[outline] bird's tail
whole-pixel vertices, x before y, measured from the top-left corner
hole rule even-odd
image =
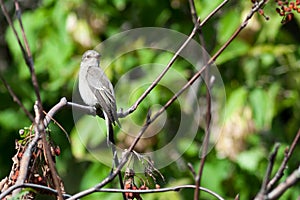
[[[106,113],[104,112],[103,111],[106,123],[107,131],[107,140],[108,146],[111,146],[113,155],[113,158],[114,166],[117,167],[119,166],[119,160],[117,154],[116,146],[115,144],[113,128],[112,123],[109,119]],[[119,171],[118,175],[121,189],[124,189],[124,186],[122,178],[121,172]],[[122,192],[123,198],[125,200],[127,199],[124,192],[123,194]],[[112,171],[114,168],[113,166]]]
[[[106,123],[107,131],[107,142],[108,146],[112,146],[112,148],[114,159],[115,161],[116,154],[116,149],[115,145],[114,132],[113,128],[112,123],[105,112],[103,112],[104,114],[105,119]],[[119,163],[117,158],[117,163],[115,162],[115,165],[118,165]]]

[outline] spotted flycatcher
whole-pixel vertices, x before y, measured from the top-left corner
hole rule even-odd
[[[114,90],[112,85],[110,81],[107,77],[104,72],[100,67],[100,55],[97,51],[93,50],[88,50],[83,54],[79,73],[79,90],[81,97],[85,104],[96,107],[96,109],[101,109],[105,118],[108,132],[108,142],[112,142],[114,144],[114,140],[112,124],[115,125],[115,123],[119,124],[117,113],[116,103],[115,99]]]

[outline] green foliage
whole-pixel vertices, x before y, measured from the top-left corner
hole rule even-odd
[[[216,61],[225,85],[227,95],[226,112],[218,114],[225,117],[225,126],[234,117],[238,116],[253,127],[245,131],[241,124],[231,127],[229,133],[242,128],[243,137],[233,140],[234,146],[242,146],[235,159],[217,156],[223,153],[217,148],[209,153],[202,180],[203,186],[215,191],[226,199],[233,198],[238,192],[242,199],[250,199],[259,191],[266,168],[268,154],[275,140],[281,142],[284,146],[290,144],[299,127],[300,115],[299,93],[300,83],[300,61],[299,30],[295,30],[295,25],[291,24],[281,25],[273,4],[270,0],[265,9],[265,14],[271,17],[268,22],[258,13],[242,32],[228,47]],[[95,47],[99,43],[119,32],[133,28],[152,26],[170,28],[187,34],[191,32],[193,25],[189,11],[188,1],[157,1],[95,0],[85,1],[81,0],[65,1],[44,0],[36,9],[23,11],[22,18],[26,34],[33,57],[45,111],[47,111],[64,96],[71,101],[73,89],[77,76],[82,52]],[[58,170],[68,189],[74,193],[91,187],[109,175],[110,169],[89,153],[83,144],[96,148],[99,143],[106,142],[105,125],[102,119],[86,116],[77,121],[75,128],[71,111],[63,110],[54,117],[70,134],[72,143],[68,144],[65,138],[57,136],[64,134],[58,128],[54,129],[55,142],[61,146],[62,155],[57,159]],[[126,108],[137,100],[172,57],[172,53],[159,51],[150,51],[146,49],[129,53],[124,57],[117,58],[106,72],[112,82],[120,84],[116,93],[119,108]],[[0,129],[1,135],[0,148],[3,153],[0,159],[0,177],[7,176],[12,163],[8,162],[14,153],[14,140],[20,138],[17,131],[22,127],[30,127],[30,122],[14,102],[4,87],[0,84],[1,105],[0,116]],[[210,54],[217,51],[238,27],[251,7],[251,2],[238,1],[226,6],[202,28]],[[30,75],[11,29],[6,27],[5,39],[11,57],[7,59],[8,67],[3,73],[11,87],[24,104],[32,113],[35,97],[31,83]],[[178,149],[187,149],[180,159],[160,171],[167,180],[161,187],[195,183],[186,163],[191,163],[197,171],[200,163],[198,140],[187,148],[188,141],[184,138],[178,142]],[[125,120],[121,121],[124,128],[129,128],[134,134],[144,122],[149,108],[163,104],[175,93],[160,85],[154,89],[137,110],[129,118],[134,122],[134,126]],[[181,108],[178,101],[167,111],[174,123],[172,127],[164,127],[158,136],[152,138],[145,149],[153,149],[173,137],[174,132],[173,128],[179,123],[176,117]],[[189,63],[179,58],[174,65],[174,71],[167,74],[162,83],[180,88],[182,83],[178,77],[189,78],[193,72]],[[192,199],[193,190],[183,190],[179,192],[141,195],[146,199]],[[149,63],[157,63],[159,67],[144,68],[144,76],[128,83],[119,81],[124,74],[138,66],[145,65]],[[204,19],[222,0],[195,0],[197,13]],[[97,193],[82,199],[119,199],[121,194]],[[289,190],[281,199],[294,199],[300,194],[299,187]],[[278,168],[284,152],[280,152],[279,158],[275,164],[274,171]],[[116,127],[117,139],[121,141],[124,134]],[[252,119],[244,118],[243,114],[249,108]],[[100,128],[104,133],[95,139],[94,132]],[[144,42],[139,37],[132,45],[138,45]],[[294,156],[290,162],[293,167],[298,160]],[[300,15],[295,17],[293,23],[300,23]],[[100,157],[108,152],[100,151],[96,154]],[[129,95],[127,91],[140,87]],[[206,200],[212,197],[201,193]],[[117,181],[110,186],[117,187]],[[23,128],[27,134],[28,128]],[[226,135],[220,135],[220,140]],[[82,133],[79,138],[78,132]]]

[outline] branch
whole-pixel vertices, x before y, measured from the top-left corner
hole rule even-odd
[[[115,170],[107,177],[98,184],[92,188],[82,191],[69,198],[69,200],[75,200],[79,198],[83,197],[97,191],[98,190],[110,182],[116,177],[127,162],[130,155],[137,143],[139,141],[143,134],[147,129],[149,125],[153,122],[151,119],[147,119],[145,123],[138,134],[138,135],[134,140],[128,149],[123,154],[118,166],[116,166]]]
[[[121,113],[117,116],[124,117],[130,114],[136,110],[139,105],[153,89],[159,82],[164,76],[167,72],[172,66],[175,61],[178,57],[181,51],[185,48],[195,35],[197,32],[197,30],[201,28],[208,20],[226,4],[229,0],[224,0],[223,3],[222,3],[213,11],[200,23],[200,18],[197,19],[197,22],[194,27],[191,33],[187,39],[180,47],[175,53],[169,62],[166,67],[161,73],[152,83],[147,89],[140,97],[127,111]]]
[[[35,133],[34,137],[30,143],[28,145],[24,153],[20,162],[20,165],[19,174],[16,182],[15,185],[22,185],[25,181],[27,177],[28,169],[29,171],[29,166],[32,154],[34,147],[36,147],[38,141],[41,137],[40,133],[37,129],[37,126],[35,125],[34,128]],[[37,106],[36,104],[34,107],[35,114],[36,112],[35,123],[36,124],[40,121],[40,117]],[[13,196],[20,192],[20,189],[13,191]]]
[[[226,48],[247,24],[254,14],[259,8],[265,4],[265,0],[260,1],[257,5],[253,7],[251,11],[246,18],[242,24],[233,35],[212,57],[208,62],[208,63],[201,68],[179,91],[158,111],[155,114],[152,118],[147,120],[139,132],[137,136],[129,148],[124,154],[122,158],[118,167],[107,177],[101,182],[97,185],[92,188],[86,190],[78,193],[69,200],[74,200],[78,198],[82,197],[94,192],[100,188],[101,188],[114,179],[126,163],[128,159],[130,153],[134,148],[137,143],[140,139],[151,123],[157,119],[177,98],[199,78],[205,69],[213,63],[216,59]],[[191,36],[195,35],[197,28],[194,28],[188,39],[186,40],[184,44],[191,40]],[[218,8],[226,2],[224,1]],[[183,48],[181,47],[178,51],[179,51]],[[140,103],[138,99],[137,104]],[[139,98],[142,99],[143,95]],[[143,93],[147,95],[149,93]]]
[[[289,176],[287,178],[284,182],[280,184],[275,188],[267,195],[267,199],[271,200],[274,199],[278,199],[286,190],[294,185],[299,181],[300,177],[300,165],[297,169]]]
[[[95,192],[110,192],[117,193],[115,192],[122,193],[126,193],[124,192],[133,193],[145,194],[148,193],[157,193],[168,192],[173,191],[178,192],[183,189],[194,189],[197,187],[194,185],[184,185],[182,186],[177,186],[173,187],[156,189],[138,190],[130,190],[120,189],[102,188],[93,188],[86,190],[86,194],[84,196],[94,193]],[[199,190],[206,192],[210,194],[220,200],[224,200],[221,196],[214,192],[208,189],[203,187],[199,187]],[[73,196],[67,199],[70,200],[76,199],[79,197],[76,195]],[[83,197],[83,196],[79,196],[81,197]]]
[[[34,118],[32,114],[27,110],[23,104],[19,99],[16,94],[15,94],[11,88],[2,76],[0,74],[0,78],[4,85],[8,91],[10,95],[13,99],[13,101],[17,103],[20,107],[30,120],[32,123],[34,120]]]
[[[114,179],[126,163],[131,152],[134,148],[144,133],[152,122],[160,116],[163,111],[171,105],[177,98],[180,95],[200,76],[203,70],[200,70],[198,77],[186,84],[184,88],[183,88],[170,99],[156,114],[152,119],[147,119],[146,122],[129,148],[125,153],[116,169],[110,175],[97,185],[94,187],[78,193],[69,200],[74,199],[82,197],[87,195],[106,185],[108,183]],[[126,112],[118,113],[118,116],[122,117],[126,116],[134,111],[143,100],[151,91],[157,84],[162,78],[170,68],[179,54],[185,47],[188,43],[194,36],[196,33],[198,28],[202,27],[207,21],[211,17],[229,1],[226,0],[221,4],[212,12],[211,12],[209,16],[205,18],[205,20],[200,24],[196,24],[190,35],[180,48],[179,48],[175,54],[169,62],[164,70],[150,86],[141,96],[135,103],[132,107],[127,110]],[[197,22],[201,21],[198,18]]]
[[[297,143],[298,143],[300,136],[300,129],[299,129],[296,136],[295,137],[289,150],[288,153],[285,154],[284,160],[283,160],[279,169],[273,178],[274,179],[271,179],[267,186],[267,190],[270,190],[276,182],[278,182],[284,174],[284,170],[286,169],[287,163],[289,160],[295,148]]]
[[[206,114],[206,122],[205,135],[203,143],[203,149],[201,159],[202,157],[198,173],[197,175],[194,171],[194,175],[196,187],[194,194],[194,198],[195,200],[199,199],[199,188],[201,184],[201,179],[206,159],[206,156],[210,138],[210,128],[209,128],[211,120],[211,103],[210,92],[209,92],[211,85],[208,85],[209,81],[209,69],[207,69],[205,74],[206,92],[206,99],[207,103]],[[194,25],[196,26],[198,20],[200,23],[201,21],[200,17],[197,16],[194,0],[189,0],[190,9]],[[204,49],[206,50],[206,45],[203,34],[202,33],[202,28],[201,26],[198,30],[198,34],[200,42]],[[208,57],[205,51],[202,51],[202,55],[204,63],[207,63],[208,59]],[[196,87],[198,88],[200,84],[197,81],[197,85]]]
[[[267,185],[269,181],[272,170],[274,165],[275,159],[277,155],[280,144],[278,143],[276,143],[273,151],[270,155],[269,157],[269,161],[268,166],[267,168],[265,177],[262,184],[260,192],[259,192],[255,198],[255,200],[264,199],[264,198],[267,194]]]
[[[50,193],[54,193],[52,194],[56,195],[58,194],[56,190],[46,186],[35,184],[29,183],[25,183],[23,184],[16,184],[12,186],[0,194],[0,199],[3,199],[13,191],[19,188],[31,188],[44,191]],[[65,198],[68,198],[72,196],[68,194],[63,194],[64,199]]]
[[[25,45],[25,49],[21,42],[20,38],[18,34],[3,2],[3,0],[0,0],[1,7],[4,14],[8,22],[11,27],[21,49],[22,54],[28,68],[30,72],[32,84],[34,89],[35,93],[37,99],[35,107],[35,121],[34,125],[35,133],[35,137],[42,138],[44,150],[45,158],[49,165],[54,184],[58,192],[58,199],[63,199],[62,193],[59,182],[58,177],[53,160],[51,155],[50,148],[47,142],[45,129],[43,121],[44,117],[42,104],[38,82],[35,72],[34,64],[26,35],[24,29],[21,16],[21,12],[19,4],[17,0],[14,1],[15,5],[17,18],[21,29],[22,37]],[[26,148],[26,152],[28,153],[24,159],[25,161],[23,162],[26,168],[21,167],[20,171],[23,170],[22,176],[18,176],[17,183],[18,184],[24,183],[27,176],[27,172],[29,164],[28,160],[31,156],[32,151],[31,147],[28,152]],[[33,145],[34,147],[38,139],[35,139]],[[14,195],[20,190],[17,190],[12,194]]]
[[[26,49],[26,52],[20,41],[19,44],[19,45],[21,49],[27,66],[28,66],[30,73],[32,82],[36,97],[37,97],[38,106],[40,114],[40,115],[43,119],[43,112],[41,100],[39,87],[37,79],[35,72],[34,62],[33,61],[31,52],[29,46],[28,42],[24,29],[21,16],[21,12],[19,4],[17,0],[14,0],[15,3],[17,18],[21,29],[22,35]],[[14,31],[14,33],[17,39],[20,40],[16,31]],[[12,23],[10,26],[14,29],[15,29]]]
[[[181,191],[183,189],[194,189],[197,187],[194,185],[181,185],[183,186],[179,186],[164,188],[156,189],[138,190],[132,190],[116,189],[106,188],[98,189],[97,192],[115,192],[124,193],[126,192],[143,194],[152,193],[158,193],[174,191],[177,192]],[[224,200],[221,196],[214,192],[208,189],[203,187],[199,187],[199,190],[203,191],[210,194],[220,200]]]
[[[145,194],[150,193],[157,193],[168,192],[172,191],[177,192],[181,191],[183,189],[195,189],[196,185],[181,185],[183,186],[179,186],[164,188],[157,189],[139,190],[128,190],[124,189],[104,188],[96,190],[96,192],[103,192],[122,193],[127,193],[125,192]],[[20,185],[15,185],[11,187],[4,192],[0,194],[0,199],[2,199],[14,190],[18,188],[31,188],[45,191],[50,193],[57,194],[57,191],[53,189],[46,186],[35,184],[29,183],[25,183]],[[202,187],[199,188],[199,189],[210,194],[220,200],[225,200],[221,196],[214,192],[206,188]],[[72,196],[68,194],[64,194],[65,199],[71,199]]]

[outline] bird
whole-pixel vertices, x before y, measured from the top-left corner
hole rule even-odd
[[[118,119],[116,102],[115,97],[113,86],[108,78],[100,67],[100,55],[97,51],[93,50],[88,50],[83,54],[80,66],[79,75],[79,79],[78,86],[80,95],[84,103],[90,106],[96,107],[97,112],[100,108],[102,110],[104,118],[106,122],[107,132],[107,143],[109,146],[111,145],[113,156],[113,165],[118,166],[119,164],[115,143],[113,129],[112,125],[118,124],[120,128],[120,123]],[[119,178],[120,186],[123,190],[124,187],[120,170],[118,174]],[[126,200],[126,197],[124,193],[122,193],[123,199]],[[113,171],[114,166],[111,170]]]
[[[93,50],[88,50],[83,54],[80,66],[79,75],[79,81],[78,86],[80,95],[84,103],[90,106],[94,106],[97,109],[101,109],[103,112],[104,118],[106,122],[107,130],[108,138],[107,136],[108,142],[115,144],[113,133],[113,129],[112,125],[116,125],[116,124],[120,125],[117,114],[117,109],[114,91],[113,85],[100,67],[100,55],[97,51]]]

